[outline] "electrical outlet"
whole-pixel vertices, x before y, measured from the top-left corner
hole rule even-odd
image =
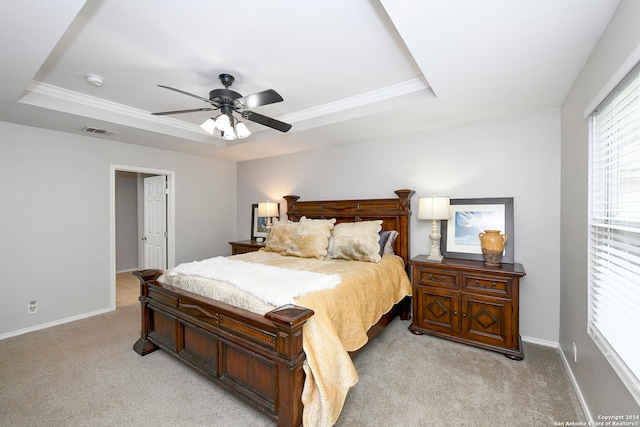
[[[35,300],[28,302],[28,309],[27,313],[29,314],[33,314],[37,313],[38,309],[36,300]]]
[[[574,363],[577,363],[577,347],[574,341],[573,344],[573,355]]]

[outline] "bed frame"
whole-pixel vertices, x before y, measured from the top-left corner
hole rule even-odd
[[[302,366],[304,359],[302,329],[305,321],[313,315],[313,311],[303,307],[292,305],[283,306],[267,313],[263,316],[160,283],[156,279],[162,274],[162,270],[143,270],[134,273],[141,281],[141,337],[132,347],[141,357],[160,348],[176,356],[216,383],[237,395],[275,420],[280,427],[296,427],[302,424],[302,406],[301,398],[305,376]],[[285,196],[288,218],[295,222],[303,216],[316,219],[336,218],[337,223],[382,219],[382,230],[397,230],[399,234],[394,246],[395,253],[407,263],[409,256],[409,226],[411,190],[396,190],[397,198],[323,201],[298,201],[299,196]],[[399,303],[367,332],[372,340],[396,315],[407,321],[410,317],[410,296]],[[351,352],[352,358],[358,352]]]

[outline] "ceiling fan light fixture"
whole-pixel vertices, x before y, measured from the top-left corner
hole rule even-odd
[[[239,139],[243,139],[251,135],[251,133],[247,127],[243,122],[237,122],[236,127],[237,136]]]
[[[220,110],[218,115],[210,118],[200,125],[203,130],[213,136],[219,131],[224,139],[231,140],[238,138],[246,138],[252,134],[245,124],[238,121],[234,116],[234,112],[246,120],[283,132],[289,131],[292,125],[245,109],[284,101],[282,97],[273,89],[269,89],[246,96],[229,89],[235,79],[232,75],[223,73],[218,76],[225,89],[214,89],[209,92],[209,98],[207,98],[164,85],[157,86],[195,98],[210,104],[208,107],[158,112],[152,112],[151,115],[168,115]]]
[[[220,131],[225,132],[231,127],[231,122],[229,116],[225,114],[220,114],[215,120],[215,125]]]
[[[223,132],[223,139],[226,140],[234,140],[236,139],[236,135],[232,127],[231,126],[228,130],[224,131]]]
[[[204,130],[211,135],[213,135],[216,128],[216,123],[213,118],[210,118],[200,125],[203,130]]]

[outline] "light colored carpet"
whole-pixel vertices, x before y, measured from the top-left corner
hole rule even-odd
[[[274,422],[190,369],[173,357],[159,350],[142,358],[131,349],[139,335],[140,325],[139,305],[128,305],[113,312],[0,341],[0,426],[22,426],[274,426]],[[525,343],[525,361],[512,361],[498,354],[426,336],[415,336],[407,330],[408,322],[396,320],[354,360],[361,380],[350,392],[338,426],[552,426],[555,421],[586,421],[557,350]]]

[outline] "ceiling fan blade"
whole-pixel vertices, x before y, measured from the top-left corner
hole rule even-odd
[[[205,107],[207,108],[201,108],[184,110],[168,111],[162,112],[158,112],[150,113],[153,115],[167,115],[178,114],[195,112],[206,111],[211,111],[215,109],[213,108]]]
[[[282,132],[286,132],[291,129],[292,125],[265,116],[251,111],[244,111],[240,114],[244,119],[249,120],[280,131]]]
[[[174,88],[167,86],[162,85],[158,85],[159,87],[171,90],[182,94],[196,98],[204,101],[208,103],[209,103],[209,99],[187,92]]]
[[[239,98],[234,101],[236,108],[254,108],[259,106],[266,105],[283,101],[283,99],[274,89],[270,89],[250,95]]]

